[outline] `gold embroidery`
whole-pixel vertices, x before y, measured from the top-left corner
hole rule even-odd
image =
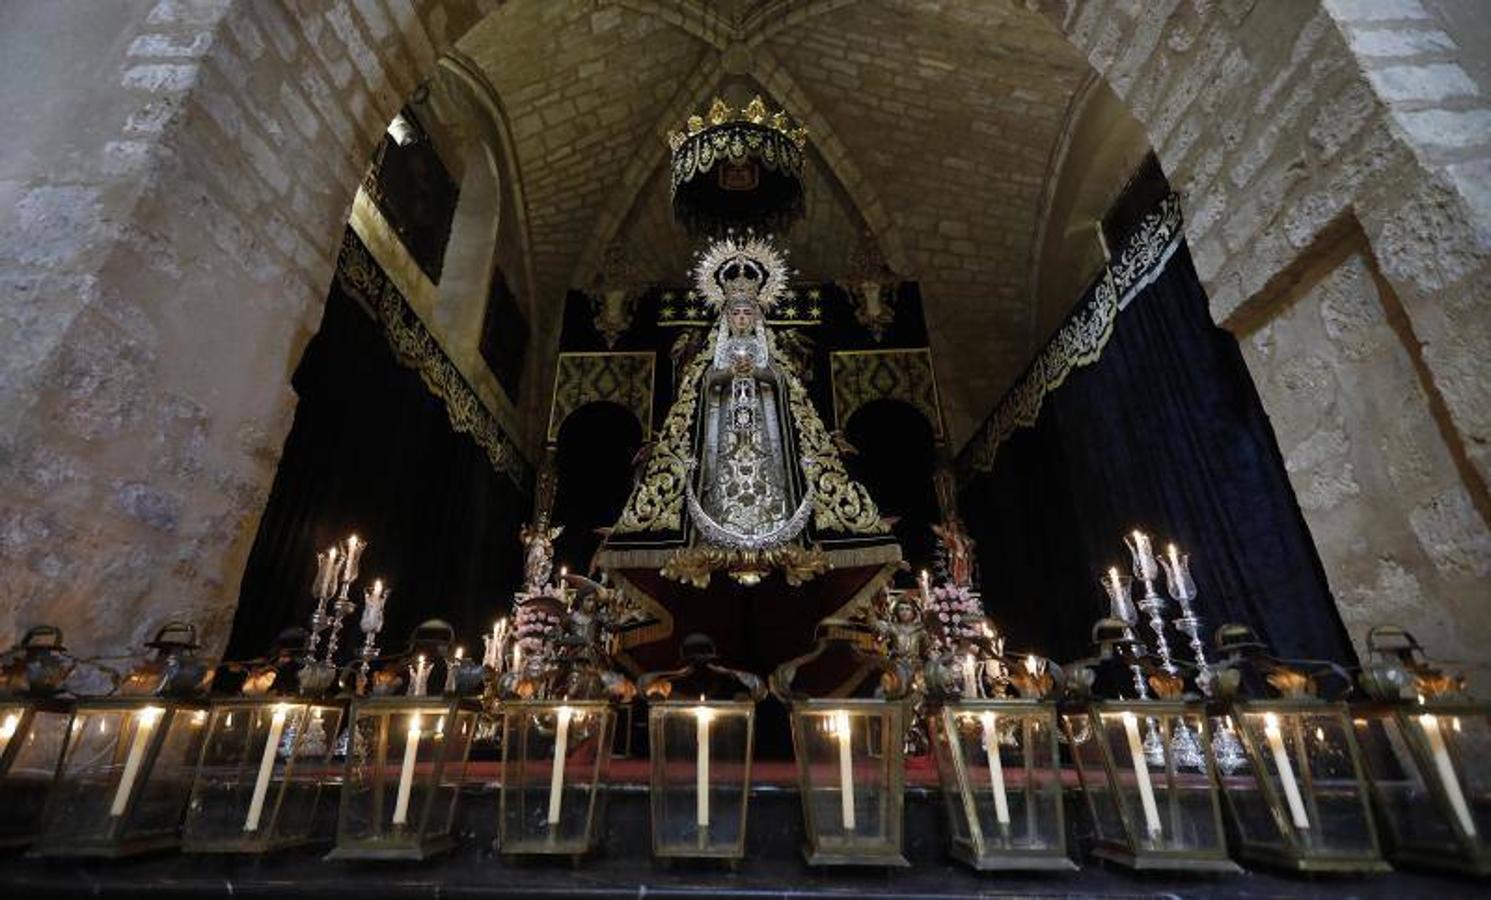
[[[1164,199],[1157,210],[1145,217],[1136,233],[1106,267],[1091,296],[1061,328],[1001,400],[960,454],[960,473],[965,477],[992,469],[997,449],[1015,430],[1036,424],[1045,396],[1060,387],[1073,370],[1096,361],[1111,336],[1117,315],[1164,261],[1183,236],[1179,197],[1173,194]]]
[[[633,493],[612,533],[631,533],[655,531],[676,531],[681,529],[685,482],[691,457],[691,429],[703,370],[714,358],[714,337],[712,334],[705,346],[689,365],[680,381],[678,395],[666,418],[638,486]]]

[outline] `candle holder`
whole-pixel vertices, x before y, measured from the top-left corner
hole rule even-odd
[[[453,823],[480,707],[475,701],[464,697],[372,696],[353,699],[336,843],[327,859],[425,859],[454,847]]]
[[[1198,767],[1187,767],[1173,751],[1174,743],[1164,738],[1182,726],[1201,736],[1204,746],[1208,725],[1202,705],[1175,700],[1158,700],[1104,701],[1081,704],[1063,712],[1063,726],[1088,812],[1097,832],[1094,855],[1136,870],[1241,871],[1227,856],[1217,785],[1208,758]],[[1154,728],[1159,736],[1160,762],[1156,765],[1141,740],[1141,721]]]
[[[330,839],[331,835],[318,833],[316,827],[332,771],[332,739],[339,731],[345,709],[339,704],[309,702],[298,697],[262,697],[214,698],[183,828],[183,849],[189,852],[262,853]]]
[[[1164,671],[1169,674],[1175,674],[1177,669],[1173,662],[1164,629],[1165,625],[1163,617],[1165,602],[1155,589],[1154,584],[1160,570],[1152,549],[1150,538],[1142,532],[1136,530],[1124,538],[1132,557],[1134,577],[1144,584],[1144,595],[1138,603],[1138,608],[1147,615],[1150,628],[1154,635],[1154,650]]]
[[[601,700],[566,701],[562,700],[504,701],[500,708],[503,721],[503,771],[499,815],[499,851],[508,855],[566,855],[578,859],[594,847],[598,834],[600,787],[609,761],[615,717],[611,703]]]
[[[213,670],[196,657],[195,628],[181,623],[169,623],[147,645],[154,655],[136,665],[119,687],[122,695],[76,701],[63,754],[49,795],[34,853],[46,857],[121,857],[179,846],[181,819],[188,801],[207,718],[205,695]]]
[[[788,707],[807,837],[804,855],[809,865],[850,865],[909,866],[903,854],[904,757],[913,697],[912,673],[925,666],[926,640],[915,623],[900,615],[900,604],[893,604],[884,617],[868,623],[872,634],[888,635],[888,653],[870,654],[860,651],[851,633],[834,631],[834,627],[857,624],[823,621],[813,650],[778,667],[769,679],[772,693]],[[864,674],[848,691],[877,683],[874,697],[809,697],[792,686],[801,670],[833,648],[847,650]]]
[[[712,640],[702,635],[691,635],[683,641],[684,667],[674,671],[644,675],[639,683],[649,703],[652,833],[654,855],[661,858],[682,857],[741,859],[745,853],[756,703],[765,697],[765,686],[758,676],[719,665]]]
[[[342,566],[339,546],[335,546],[317,553],[317,574],[313,583],[312,596],[316,601],[316,605],[312,613],[306,648],[306,662],[315,661],[317,648],[322,635],[329,623],[327,604],[336,594],[339,576]]]
[[[1219,643],[1232,654],[1217,666],[1218,702],[1213,704],[1212,720],[1235,732],[1244,749],[1246,763],[1223,779],[1224,795],[1241,857],[1258,864],[1300,871],[1379,873],[1389,868],[1382,858],[1360,751],[1344,704],[1317,697],[1317,680],[1328,671],[1335,671],[1349,688],[1349,679],[1329,665],[1281,661],[1266,654],[1244,626],[1223,626]],[[1238,692],[1248,668],[1270,687],[1275,696],[1243,699]]]
[[[1171,545],[1166,556],[1161,558],[1160,562],[1166,575],[1167,591],[1183,612],[1173,623],[1177,630],[1187,636],[1196,670],[1195,683],[1205,696],[1210,696],[1212,692],[1212,676],[1211,667],[1206,655],[1204,642],[1200,637],[1202,624],[1192,605],[1197,595],[1196,588],[1189,569],[1189,555],[1177,552],[1176,547]]]
[[[356,683],[356,693],[360,695],[366,693],[372,663],[377,657],[380,651],[376,641],[384,623],[384,610],[391,591],[379,580],[375,580],[374,584],[365,591],[365,602],[359,625],[364,637],[364,641],[359,653],[358,673]]]
[[[1491,761],[1484,748],[1491,747],[1491,705],[1468,699],[1463,678],[1447,675],[1424,659],[1422,648],[1411,634],[1395,626],[1374,627],[1367,635],[1369,660],[1358,680],[1369,699],[1350,704],[1353,726],[1372,785],[1374,803],[1395,864],[1485,876],[1491,873]]]
[[[0,797],[0,847],[24,847],[33,841],[67,737],[73,702],[58,695],[77,662],[65,653],[60,629],[50,626],[38,626],[28,630],[19,643],[4,654],[0,669]]]
[[[1048,699],[971,699],[944,705],[931,716],[931,736],[952,835],[951,856],[979,870],[1073,870],[1077,867],[1067,856],[1055,706]]]

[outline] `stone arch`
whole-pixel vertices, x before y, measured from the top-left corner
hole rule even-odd
[[[197,619],[210,645],[224,639],[239,575],[294,404],[287,375],[315,328],[352,194],[384,125],[444,52],[497,5],[489,0],[421,0],[392,7],[336,0],[299,19],[278,3],[182,4],[161,0],[144,18],[122,21],[108,52],[67,88],[119,112],[94,126],[103,135],[62,174],[44,170],[19,187],[4,247],[8,272],[28,288],[27,345],[0,361],[0,430],[5,442],[3,584],[1,631],[90,609],[72,643],[83,653],[136,643],[166,614]],[[1217,320],[1247,337],[1272,323],[1309,267],[1295,266],[1343,220],[1356,219],[1384,281],[1400,299],[1404,350],[1443,402],[1442,430],[1462,447],[1466,482],[1447,486],[1483,499],[1491,458],[1491,363],[1482,352],[1491,331],[1480,297],[1491,287],[1484,184],[1489,127],[1478,99],[1415,97],[1389,65],[1366,64],[1359,26],[1390,9],[1410,23],[1433,18],[1418,2],[1296,4],[1026,0],[1087,56],[1142,123],[1185,205],[1191,245]],[[1485,504],[1473,501],[1468,524],[1393,522],[1449,541],[1453,565],[1482,565]],[[73,8],[48,4],[33,15],[67,17]]]

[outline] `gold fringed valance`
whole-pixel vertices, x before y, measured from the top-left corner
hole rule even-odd
[[[505,474],[524,492],[531,486],[531,470],[511,436],[506,433],[398,290],[388,278],[352,229],[348,228],[344,234],[335,275],[341,287],[356,298],[376,316],[396,357],[402,365],[416,370],[429,390],[442,401],[453,430],[470,435],[483,450],[496,470]]]
[[[1096,361],[1110,338],[1119,312],[1162,269],[1183,236],[1179,198],[1173,193],[1162,202],[1157,210],[1145,217],[1137,231],[1108,263],[1085,302],[1079,305],[1010,389],[960,453],[959,468],[964,477],[991,470],[999,446],[1018,428],[1031,426],[1036,422],[1046,395],[1060,386],[1074,369]]]

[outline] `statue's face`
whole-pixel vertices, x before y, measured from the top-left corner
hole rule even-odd
[[[895,613],[897,621],[903,624],[909,624],[915,619],[915,609],[909,604],[902,603],[897,605]]]
[[[756,318],[756,312],[754,307],[746,304],[739,304],[731,307],[727,312],[728,322],[732,334],[738,336],[748,335],[754,329]]]

